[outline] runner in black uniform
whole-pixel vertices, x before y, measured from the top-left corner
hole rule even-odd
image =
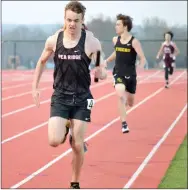
[[[96,54],[99,49],[101,52],[101,45],[98,39],[95,38],[91,32],[82,29],[82,25],[85,13],[85,8],[79,1],[72,1],[65,6],[65,26],[53,35],[48,38],[45,44],[45,47],[39,60],[36,67],[33,83],[33,97],[37,106],[39,106],[39,97],[38,86],[45,64],[51,55],[54,54],[54,61],[55,65],[54,72],[54,81],[53,85],[54,91],[51,100],[51,109],[48,127],[48,132],[49,144],[54,147],[56,147],[65,141],[66,136],[68,133],[68,126],[66,129],[67,121],[71,120],[72,140],[71,144],[73,152],[72,171],[71,188],[78,189],[80,188],[79,183],[81,168],[83,164],[84,154],[83,142],[87,124],[90,120],[91,110],[93,106],[94,102],[90,89],[91,81],[89,67],[91,60],[92,59],[96,60]],[[95,68],[95,78],[104,79],[108,76],[105,67],[106,66],[101,56],[101,62],[99,67]]]
[[[156,58],[159,59],[162,53],[163,55],[163,60],[164,64],[163,65],[165,73],[165,81],[166,83],[165,88],[169,88],[169,74],[172,75],[174,70],[175,65],[175,61],[176,57],[179,53],[179,50],[176,45],[175,42],[172,41],[174,34],[170,31],[164,34],[165,41],[162,43],[159,51]]]
[[[106,60],[107,63],[112,61],[115,60],[115,65],[113,71],[114,80],[114,84],[118,97],[119,97],[118,102],[118,106],[120,114],[120,118],[122,123],[122,132],[125,133],[129,132],[129,129],[126,120],[126,106],[133,106],[134,102],[134,95],[136,92],[137,79],[135,78],[137,77],[136,70],[136,63],[137,53],[140,59],[140,64],[143,69],[145,62],[145,57],[141,47],[140,42],[129,33],[131,31],[132,27],[132,18],[128,16],[120,14],[117,17],[116,28],[116,32],[118,36],[113,38],[113,40],[115,51]],[[125,92],[126,90],[126,94],[125,96]]]
[[[124,44],[123,44],[120,42],[121,36],[118,36],[117,42],[116,43],[114,47],[115,47],[116,55],[115,65],[113,71],[114,80],[115,84],[122,83],[125,85],[126,91],[132,94],[135,94],[137,81],[136,79],[137,75],[136,71],[136,67],[135,63],[136,63],[137,54],[132,44],[134,37],[132,36],[128,43]]]
[[[71,123],[70,118],[67,122],[66,127],[66,131],[67,131],[65,135],[65,138],[63,142],[66,140],[66,136],[67,136],[69,131],[70,131],[69,142],[72,147],[72,131],[68,129],[72,128],[71,127]],[[82,25],[82,29],[84,30],[88,30],[87,26],[83,23]],[[87,145],[85,141],[84,144],[84,152],[87,152]],[[90,67],[89,68],[90,70]]]
[[[54,69],[54,82],[53,87],[55,91],[54,92],[52,97],[51,106],[51,117],[55,116],[59,116],[68,119],[79,119],[88,122],[90,121],[90,116],[91,110],[87,108],[88,104],[87,100],[91,100],[91,108],[93,105],[93,97],[90,90],[91,79],[90,76],[90,72],[88,68],[92,59],[88,58],[84,51],[84,46],[85,42],[86,34],[85,30],[82,30],[81,38],[78,43],[74,48],[70,49],[65,48],[62,41],[63,37],[63,31],[60,32],[58,36],[56,49],[54,57],[55,68]]]

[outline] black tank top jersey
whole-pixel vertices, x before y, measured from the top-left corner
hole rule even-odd
[[[75,101],[76,103],[76,98],[81,100],[82,98],[81,97],[87,96],[90,91],[90,86],[91,82],[90,73],[89,67],[91,60],[86,54],[84,48],[85,44],[86,34],[85,30],[82,30],[81,35],[81,36],[77,45],[73,48],[68,49],[64,47],[63,43],[63,39],[64,33],[63,31],[58,34],[56,49],[54,56],[54,61],[55,65],[54,72],[54,82],[53,87],[55,91],[54,92],[57,96],[57,94],[67,99],[67,103],[69,102]]]
[[[113,74],[116,74],[120,76],[136,76],[136,65],[135,67],[137,54],[136,52],[132,46],[132,42],[134,38],[132,35],[132,37],[128,43],[124,44],[123,45],[120,41],[120,38],[122,37],[118,36],[117,42],[114,47],[115,48],[116,56],[115,66],[114,67]]]

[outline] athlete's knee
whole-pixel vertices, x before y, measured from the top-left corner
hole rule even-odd
[[[67,121],[66,120],[59,117],[52,117],[49,119],[48,126],[48,141],[50,146],[55,147],[56,147],[64,142],[65,138],[66,130],[66,128],[62,126],[65,126]]]
[[[165,79],[168,80],[168,76],[169,72],[167,66],[165,69]]]
[[[123,97],[125,93],[125,85],[123,84],[116,84],[115,87],[116,93],[119,98],[123,98]]]
[[[66,139],[66,137],[65,133],[63,133],[60,135],[61,134],[57,135],[52,132],[53,133],[49,133],[49,139],[48,137],[49,144],[50,146],[55,147],[59,146],[59,145],[64,143]]]
[[[126,103],[126,100],[125,95],[121,94],[123,95],[119,95],[118,97],[120,102],[124,104]]]
[[[125,103],[126,100],[125,95],[125,91],[123,90],[124,91],[116,89],[116,91],[118,98],[120,102]]]
[[[132,107],[134,104],[134,95],[133,94],[129,94],[127,99],[127,103],[129,107]]]
[[[72,148],[75,153],[79,153],[84,151],[84,145],[83,147],[85,133],[87,126],[87,122],[85,122],[82,120],[75,119],[74,121],[73,119],[73,129],[72,133],[73,131],[72,138],[73,136],[72,141]],[[89,117],[88,115],[85,116]]]
[[[50,135],[49,133],[48,142],[49,140],[49,145],[53,147],[56,147],[63,143],[63,141],[65,137],[60,138],[60,137],[56,135],[51,133]]]
[[[173,73],[173,67],[171,67],[169,73],[171,76]]]
[[[82,151],[83,147],[83,142],[80,138],[80,141],[79,139],[75,139],[73,143],[72,144],[72,148],[75,153],[80,153]]]
[[[129,107],[133,107],[134,103],[134,101],[132,100],[127,102]]]
[[[53,147],[55,147],[59,146],[62,142],[61,140],[53,138],[50,138],[49,141],[49,145]]]
[[[80,153],[82,151],[83,147],[84,137],[81,132],[75,131],[74,136],[73,134],[72,148],[75,153]]]

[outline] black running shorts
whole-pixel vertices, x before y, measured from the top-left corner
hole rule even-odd
[[[124,84],[125,86],[126,91],[132,94],[135,94],[136,92],[137,81],[136,76],[119,76],[116,74],[114,74],[114,86],[117,84]]]
[[[61,117],[67,119],[75,119],[87,122],[90,122],[91,120],[91,110],[93,107],[94,103],[94,99],[90,98],[90,97],[84,101],[80,105],[72,104],[66,104],[62,103],[61,98],[53,97],[53,95],[52,94],[51,102],[50,117],[52,117],[56,116]]]

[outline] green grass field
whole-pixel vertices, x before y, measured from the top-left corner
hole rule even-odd
[[[167,189],[176,188],[188,189],[187,179],[188,175],[187,177],[187,134],[184,140],[180,146],[168,169],[164,177],[158,187],[159,188],[169,188]]]

